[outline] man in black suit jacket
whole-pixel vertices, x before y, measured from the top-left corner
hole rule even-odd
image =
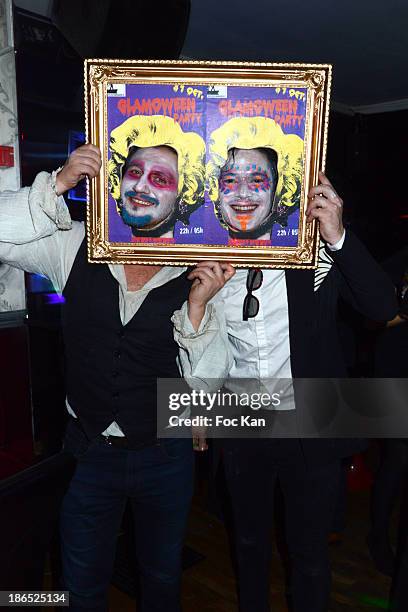
[[[345,231],[342,222],[342,201],[326,177],[321,172],[319,185],[310,190],[307,220],[318,219],[322,241],[318,270],[314,271],[292,270],[239,271],[214,299],[220,321],[223,317],[230,342],[230,379],[247,378],[262,380],[269,378],[342,378],[347,374],[337,334],[336,323],[337,302],[340,295],[366,316],[376,320],[388,320],[394,317],[397,307],[393,288],[386,276],[350,230]],[[286,537],[290,556],[291,574],[290,600],[293,612],[324,612],[328,609],[330,578],[327,540],[336,501],[341,459],[363,448],[362,440],[297,438],[276,439],[227,439],[223,441],[226,479],[231,500],[234,521],[240,612],[269,612],[269,583],[271,552],[270,542],[275,484],[279,480],[285,503]],[[298,419],[303,400],[295,379],[294,384],[296,411],[276,416],[290,419]]]

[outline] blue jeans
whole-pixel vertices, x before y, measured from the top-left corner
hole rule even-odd
[[[71,424],[66,437],[64,449],[74,453],[78,460],[76,471],[63,501],[61,513],[61,531],[63,587],[70,592],[70,610],[91,610],[95,612],[104,612],[108,609],[107,594],[112,574],[117,538],[126,502],[130,499],[134,518],[136,555],[141,577],[141,612],[180,612],[181,553],[193,487],[193,455],[191,439],[163,440],[155,445],[138,450],[128,450],[110,446],[99,440],[88,443],[80,430]]]

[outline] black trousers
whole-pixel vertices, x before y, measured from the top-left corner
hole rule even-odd
[[[395,612],[406,612],[408,608],[408,541],[405,541],[405,546],[395,580],[393,598],[393,605],[392,610]]]
[[[223,444],[225,473],[232,509],[238,578],[239,612],[270,612],[270,572],[272,548],[271,539],[273,516],[274,494],[278,479],[283,494],[286,538],[290,561],[290,602],[293,612],[324,612],[328,611],[331,578],[328,551],[328,535],[331,529],[337,496],[340,471],[340,461],[316,467],[306,467],[298,440],[243,440],[225,440]]]
[[[371,507],[372,518],[371,535],[381,546],[384,541],[389,543],[389,532],[392,513],[400,492],[408,475],[408,445],[406,440],[402,439],[383,439],[383,451],[381,464],[377,473],[372,492]]]

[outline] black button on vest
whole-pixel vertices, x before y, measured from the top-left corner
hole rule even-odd
[[[86,241],[84,240],[79,250],[63,293],[66,301],[64,305],[62,318],[66,360],[66,385],[68,402],[76,414],[89,438],[95,437],[102,432],[115,420],[132,443],[136,445],[154,441],[156,437],[156,378],[179,378],[179,374],[176,362],[178,347],[174,340],[171,318],[174,311],[180,308],[188,296],[191,284],[185,273],[162,286],[150,291],[134,317],[123,327],[121,322],[119,308],[119,288],[107,265],[87,263]]]

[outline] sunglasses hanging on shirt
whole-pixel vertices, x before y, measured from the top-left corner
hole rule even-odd
[[[262,284],[263,280],[263,273],[261,269],[257,268],[253,268],[248,270],[247,280],[246,285],[247,290],[247,294],[244,300],[243,309],[243,320],[246,321],[250,318],[256,317],[259,311],[259,301],[256,296],[253,295],[252,292],[260,288]]]

